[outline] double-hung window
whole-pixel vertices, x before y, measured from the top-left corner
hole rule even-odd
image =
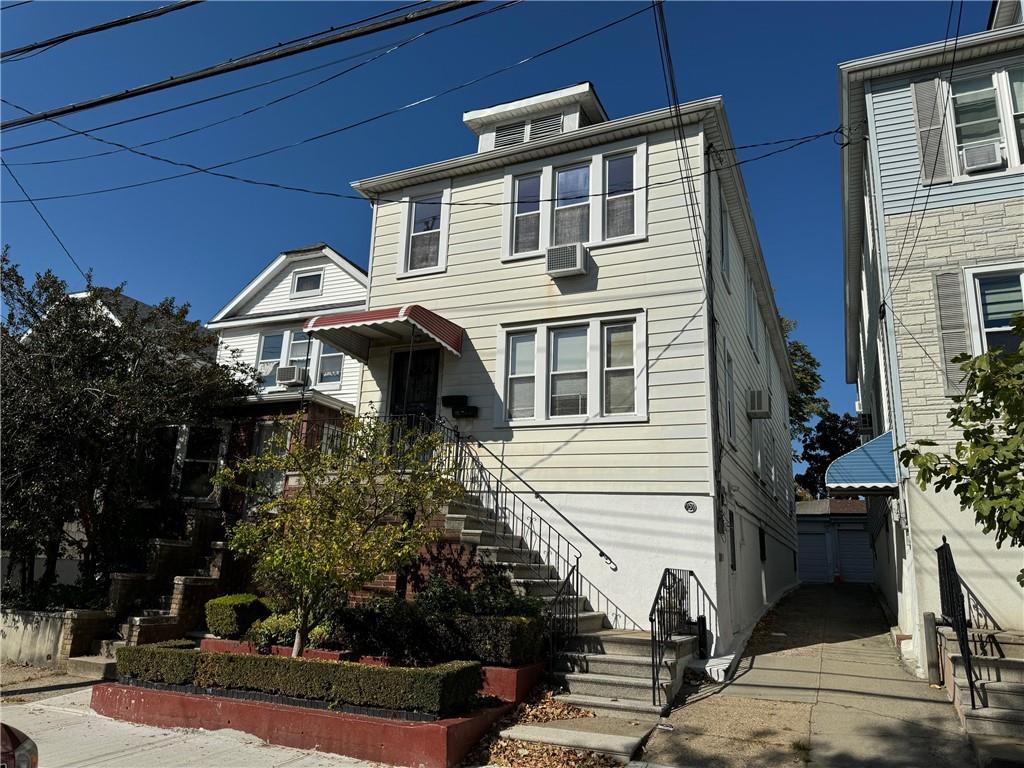
[[[956,141],[956,154],[962,172],[966,172],[977,163],[977,158],[993,144],[997,147],[992,163],[1003,164],[1004,145],[999,110],[999,99],[993,74],[985,75],[954,80],[952,84],[952,100]]]
[[[1016,265],[1011,267],[977,268],[968,271],[968,297],[972,312],[976,354],[997,350],[1015,350],[1022,341],[1013,331],[1012,324],[1014,316],[1024,311],[1024,265]]]
[[[507,418],[511,421],[519,419],[533,419],[535,410],[535,385],[536,331],[509,334],[508,339],[507,385],[506,394]]]
[[[646,353],[646,322],[643,312],[581,320],[545,323],[502,330],[499,337],[499,373],[503,400],[497,418],[499,423],[521,425],[615,421],[635,421],[645,419],[647,414],[646,377],[643,372]]]
[[[1012,115],[1012,132],[1016,139],[1019,156],[1024,163],[1024,67],[1008,71],[1008,78],[1010,94],[1010,104]]]
[[[634,172],[634,154],[630,153],[606,158],[604,171],[605,185],[604,217],[605,239],[611,239],[635,234],[635,193],[633,176]]]
[[[552,245],[560,245],[581,242],[588,242],[590,238],[590,163],[559,169],[555,173],[555,208],[554,212]]]
[[[550,398],[549,415],[553,417],[566,416],[578,416],[587,414],[588,380],[587,360],[588,342],[588,325],[555,328],[550,331],[549,343],[550,351],[550,382],[549,386]]]
[[[407,272],[439,266],[441,227],[442,195],[438,193],[412,202],[412,225],[409,239]]]
[[[311,358],[311,341],[308,335],[302,331],[292,331],[290,339],[288,361],[288,366],[305,367],[309,364]]]
[[[336,384],[341,382],[344,357],[342,351],[326,342],[322,342],[319,363],[318,383],[327,383]]]
[[[259,357],[257,366],[261,385],[265,387],[272,387],[277,385],[277,370],[280,364],[283,345],[284,333],[264,334],[261,339]]]
[[[540,222],[541,218],[540,203],[541,174],[538,173],[519,177],[515,179],[515,207],[513,229],[513,253],[517,255],[538,251],[540,247]]]

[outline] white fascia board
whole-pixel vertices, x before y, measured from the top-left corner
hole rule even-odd
[[[208,327],[220,321],[256,292],[284,263],[289,258],[284,254],[280,254],[263,270],[238,294],[226,305],[207,323]]]
[[[338,252],[334,250],[331,246],[325,245],[321,252],[325,256],[349,276],[364,287],[368,287],[368,276],[362,272],[352,264],[343,256]]]
[[[210,320],[205,327],[211,330],[239,327],[264,325],[268,326],[296,320],[306,320],[313,316],[327,315],[354,311],[358,311],[365,302],[351,302],[333,307],[323,308],[318,308],[312,311],[308,308],[286,313],[268,315],[252,318],[229,319],[218,321]]]
[[[603,118],[607,119],[590,83],[582,83],[576,85],[493,106],[465,112],[462,117],[463,121],[470,129],[475,130],[495,123],[503,119],[511,119],[528,113],[535,114],[539,108],[561,106],[577,103],[589,102],[588,106],[593,107]]]

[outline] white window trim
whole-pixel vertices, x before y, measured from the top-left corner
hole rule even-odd
[[[322,296],[323,292],[325,275],[325,271],[324,267],[316,267],[318,268],[297,269],[292,273],[290,294],[290,298],[301,298]],[[311,290],[300,291],[296,289],[299,277],[307,276],[319,273],[320,279],[317,289]]]
[[[981,180],[996,179],[1001,177],[1024,174],[1024,159],[1013,133],[1012,117],[1013,113],[1009,82],[1009,70],[1024,67],[1024,60],[1015,60],[995,66],[984,64],[958,69],[954,80],[965,79],[991,74],[996,88],[1000,130],[1006,163],[1005,167],[968,174],[962,172],[956,138],[952,85],[947,75],[942,77],[946,115],[945,133],[947,150],[947,162],[951,163],[951,183],[955,185]]]
[[[343,353],[341,377],[338,382],[319,382],[321,352],[323,347],[318,339],[310,338],[309,361],[307,370],[308,382],[308,388],[324,391],[331,391],[340,390],[345,378],[345,362],[349,357]],[[291,350],[294,334],[302,330],[301,328],[288,328],[284,329],[261,331],[259,335],[256,364],[257,368],[261,362],[274,362],[261,360],[265,337],[280,334],[282,335],[282,346],[281,353],[277,361],[279,368],[289,364]],[[270,386],[260,386],[260,391],[265,393],[287,391],[291,388],[277,384]]]
[[[984,332],[980,298],[978,290],[977,277],[988,274],[1011,273],[1019,271],[1022,288],[1024,292],[1024,260],[1004,263],[964,268],[964,287],[966,295],[968,308],[968,316],[973,352],[975,356],[986,352],[983,338]]]
[[[313,369],[314,354],[316,359],[315,376],[310,376],[310,386],[318,389],[327,390],[334,390],[342,388],[345,378],[345,364],[348,356],[343,352],[325,354],[323,343],[321,341],[314,339],[315,348],[311,350],[310,365],[310,369]],[[341,358],[341,363],[338,380],[330,382],[320,382],[322,360],[325,356],[330,357],[335,356]]]
[[[502,200],[514,201],[515,178],[537,173],[541,173],[541,210],[539,247],[537,251],[513,254],[513,235],[514,204],[503,205],[503,212],[500,260],[505,263],[544,256],[552,241],[555,188],[555,169],[576,167],[590,163],[590,239],[584,245],[589,249],[639,242],[647,240],[647,187],[648,169],[646,136],[603,146],[597,153],[591,150],[565,154],[554,158],[522,164],[507,169],[503,181]],[[634,152],[634,233],[613,238],[604,238],[604,175],[605,159]]]
[[[494,412],[494,426],[499,427],[554,427],[572,425],[639,423],[648,421],[647,350],[647,319],[644,310],[580,318],[576,317],[533,323],[498,326],[496,352],[496,402]],[[551,371],[548,338],[552,328],[588,326],[587,349],[587,413],[583,415],[549,416],[548,394]],[[632,322],[634,326],[633,350],[634,356],[636,410],[633,414],[603,414],[603,324]],[[534,402],[534,417],[527,419],[509,419],[506,411],[507,336],[525,331],[535,331]]]
[[[449,180],[441,184],[426,185],[408,189],[401,199],[402,215],[400,220],[398,257],[396,265],[396,278],[401,279],[446,272],[447,266],[448,242],[451,202],[451,182]],[[414,206],[415,201],[441,194],[441,215],[439,235],[438,262],[436,266],[413,270],[405,269],[408,263]]]

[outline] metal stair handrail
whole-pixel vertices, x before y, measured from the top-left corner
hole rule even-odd
[[[951,548],[944,535],[942,537],[942,545],[936,549],[942,621],[953,629],[956,634],[967,677],[972,711],[976,706],[975,680],[973,674],[969,632],[971,625],[967,618],[962,587],[956,568]]]
[[[660,684],[660,672],[668,642],[672,636],[678,634],[688,620],[688,605],[690,570],[665,568],[656,591],[649,616],[650,626],[651,648],[652,704],[660,707],[662,695]]]

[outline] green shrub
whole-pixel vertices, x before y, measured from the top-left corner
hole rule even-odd
[[[196,674],[196,666],[200,656],[198,651],[181,648],[167,647],[160,644],[120,647],[116,652],[117,672],[119,676],[136,678],[141,680],[180,685],[192,684]]]
[[[270,612],[262,600],[255,595],[246,593],[221,596],[208,601],[205,607],[206,623],[209,630],[219,637],[229,639],[241,639],[253,623],[268,616]]]
[[[455,619],[456,631],[460,645],[461,657],[477,660],[484,664],[499,666],[517,666],[534,663],[542,659],[545,652],[545,625],[543,619],[535,617],[499,616],[460,616]]]
[[[474,702],[480,683],[480,665],[476,662],[460,661],[424,668],[379,667],[343,662],[332,662],[272,656],[227,654],[160,648],[149,645],[123,648],[118,651],[118,674],[134,677],[141,680],[237,690],[248,690],[299,698],[325,701],[335,706],[343,704],[446,715],[467,711]]]
[[[363,655],[381,656],[399,664],[415,664],[433,660],[434,656],[431,651],[433,644],[422,612],[415,603],[396,598],[378,598],[363,605],[347,607],[338,611],[335,617],[336,632],[334,638],[335,644]]]
[[[293,613],[281,613],[271,615],[255,623],[250,627],[247,638],[260,653],[270,653],[271,646],[278,645],[291,646],[294,642],[296,630],[296,619]]]

